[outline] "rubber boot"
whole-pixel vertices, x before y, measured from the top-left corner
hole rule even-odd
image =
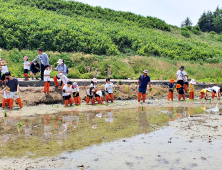
[[[81,105],[81,101],[80,96],[77,96],[77,102],[80,106]]]
[[[44,85],[44,93],[46,93],[47,87],[48,82],[45,82]]]
[[[22,103],[21,98],[19,98],[15,100],[17,101],[19,106],[20,106],[21,109],[22,107]]]
[[[77,97],[74,97],[75,106],[76,105],[78,105],[78,101]]]
[[[90,100],[90,99],[87,95],[86,102],[88,105]]]
[[[141,92],[138,92],[138,102],[140,102],[142,94]]]
[[[95,104],[95,98],[92,98],[92,104]]]
[[[144,101],[145,103],[146,98],[146,94],[142,94],[143,103]]]
[[[114,95],[112,94],[110,94],[111,100],[112,103],[114,100]]]
[[[55,85],[58,87],[59,84],[56,76],[53,77]]]
[[[2,107],[4,110],[7,100],[4,98],[3,98],[2,103]]]
[[[69,101],[70,100],[65,100],[65,107],[68,107]]]
[[[50,82],[46,82],[48,83],[47,86],[47,92],[49,95],[50,87]]]
[[[9,101],[9,105],[10,109],[13,109],[13,106],[14,100],[10,98]]]
[[[96,97],[96,101],[98,101],[98,104],[101,104],[100,97]]]
[[[69,100],[70,106],[74,105],[73,104],[73,98],[71,96]]]
[[[109,100],[109,93],[106,97],[106,102],[110,101]]]
[[[213,100],[215,96],[215,92],[212,92],[212,98]]]

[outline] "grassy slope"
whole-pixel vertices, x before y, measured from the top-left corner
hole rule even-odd
[[[220,57],[216,58],[216,59],[203,62],[202,60],[195,61],[182,61],[182,57],[177,56],[177,59],[150,57],[154,55],[150,54],[149,57],[138,56],[136,52],[129,48],[123,48],[121,52],[115,56],[88,55],[73,52],[69,53],[47,52],[49,55],[51,64],[55,63],[60,58],[64,58],[70,70],[69,77],[74,78],[93,78],[96,67],[100,70],[98,78],[107,78],[106,71],[108,67],[112,73],[111,78],[123,79],[128,78],[137,79],[143,69],[148,69],[150,73],[149,73],[152,79],[167,79],[176,78],[175,73],[181,65],[185,66],[189,76],[189,78],[194,78],[197,80],[207,82],[222,82],[220,76],[222,72],[221,68]],[[97,36],[101,34],[105,32],[110,32],[113,30],[122,30],[116,38],[119,36],[121,38],[122,34],[127,36],[131,36],[132,40],[138,40],[142,43],[151,41],[153,43],[160,49],[164,48],[168,50],[167,46],[171,43],[180,43],[186,46],[187,45],[201,52],[200,48],[206,45],[208,49],[214,48],[220,51],[222,46],[222,42],[217,41],[217,35],[213,36],[207,33],[201,33],[201,35],[196,35],[191,33],[191,38],[186,38],[181,36],[179,28],[172,28],[170,32],[145,28],[139,28],[135,26],[129,26],[125,23],[116,23],[112,24],[108,21],[105,21],[107,27],[99,27],[104,24],[100,19],[85,18],[80,16],[75,18],[61,15],[48,11],[41,12],[39,9],[19,6],[14,5],[14,13],[8,13],[7,21],[10,21],[10,18],[25,19],[29,18],[24,16],[24,11],[28,11],[31,17],[35,12],[38,18],[43,18],[47,16],[50,16],[47,22],[54,22],[52,17],[64,20],[57,22],[63,29],[68,25],[70,29],[74,29],[73,25],[70,28],[70,21],[76,22],[75,26],[78,25],[84,35],[84,29],[96,29],[101,28],[101,32],[97,32]],[[31,59],[34,59],[37,55],[36,51],[25,50],[19,51],[16,49],[8,51],[2,51],[2,57],[8,62],[9,70],[17,77],[22,77],[23,70],[22,67],[23,60],[22,59],[25,54]],[[10,10],[5,8],[8,3],[4,3],[2,7],[2,11],[7,13]],[[87,73],[85,66],[91,66],[91,72]],[[105,35],[110,41],[109,34]],[[41,20],[40,23],[44,23],[44,20]],[[118,42],[120,46],[123,42]],[[208,64],[213,62],[218,64]],[[23,11],[20,15],[19,10]],[[166,40],[166,44],[162,43]],[[184,50],[180,49],[180,53]],[[57,74],[53,71],[53,75]],[[111,40],[109,43],[112,44]]]

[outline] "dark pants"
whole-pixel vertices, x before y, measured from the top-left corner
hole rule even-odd
[[[44,73],[45,67],[42,63],[41,66],[41,80],[45,79],[44,78]]]
[[[178,79],[177,84],[180,84],[183,88],[184,84],[184,81],[183,80],[179,80]]]

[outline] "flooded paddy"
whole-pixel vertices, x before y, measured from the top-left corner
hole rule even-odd
[[[1,110],[0,115],[0,169],[96,169],[192,169],[220,169],[222,163],[220,161],[220,154],[222,150],[222,130],[221,126],[222,120],[222,111],[220,108],[220,102],[216,101],[174,102],[166,103],[168,102],[158,101],[151,101],[145,104],[139,104],[135,101],[117,101],[116,103],[102,106],[86,106],[65,108],[61,105],[48,105],[44,106],[28,107],[10,112],[7,110]]]

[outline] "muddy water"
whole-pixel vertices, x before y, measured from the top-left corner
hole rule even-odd
[[[193,103],[189,102],[173,103],[154,102],[142,105],[127,101],[115,103],[107,106],[86,106],[70,108],[65,108],[60,105],[41,106],[12,111],[13,112],[6,111],[7,117],[1,116],[0,121],[0,169],[8,169],[12,168],[17,169],[91,169],[149,169],[153,168],[160,169],[207,169],[211,168],[215,169],[219,169],[222,163],[220,161],[220,154],[222,150],[221,126],[222,120],[220,114],[220,103],[214,102],[200,102]]]

